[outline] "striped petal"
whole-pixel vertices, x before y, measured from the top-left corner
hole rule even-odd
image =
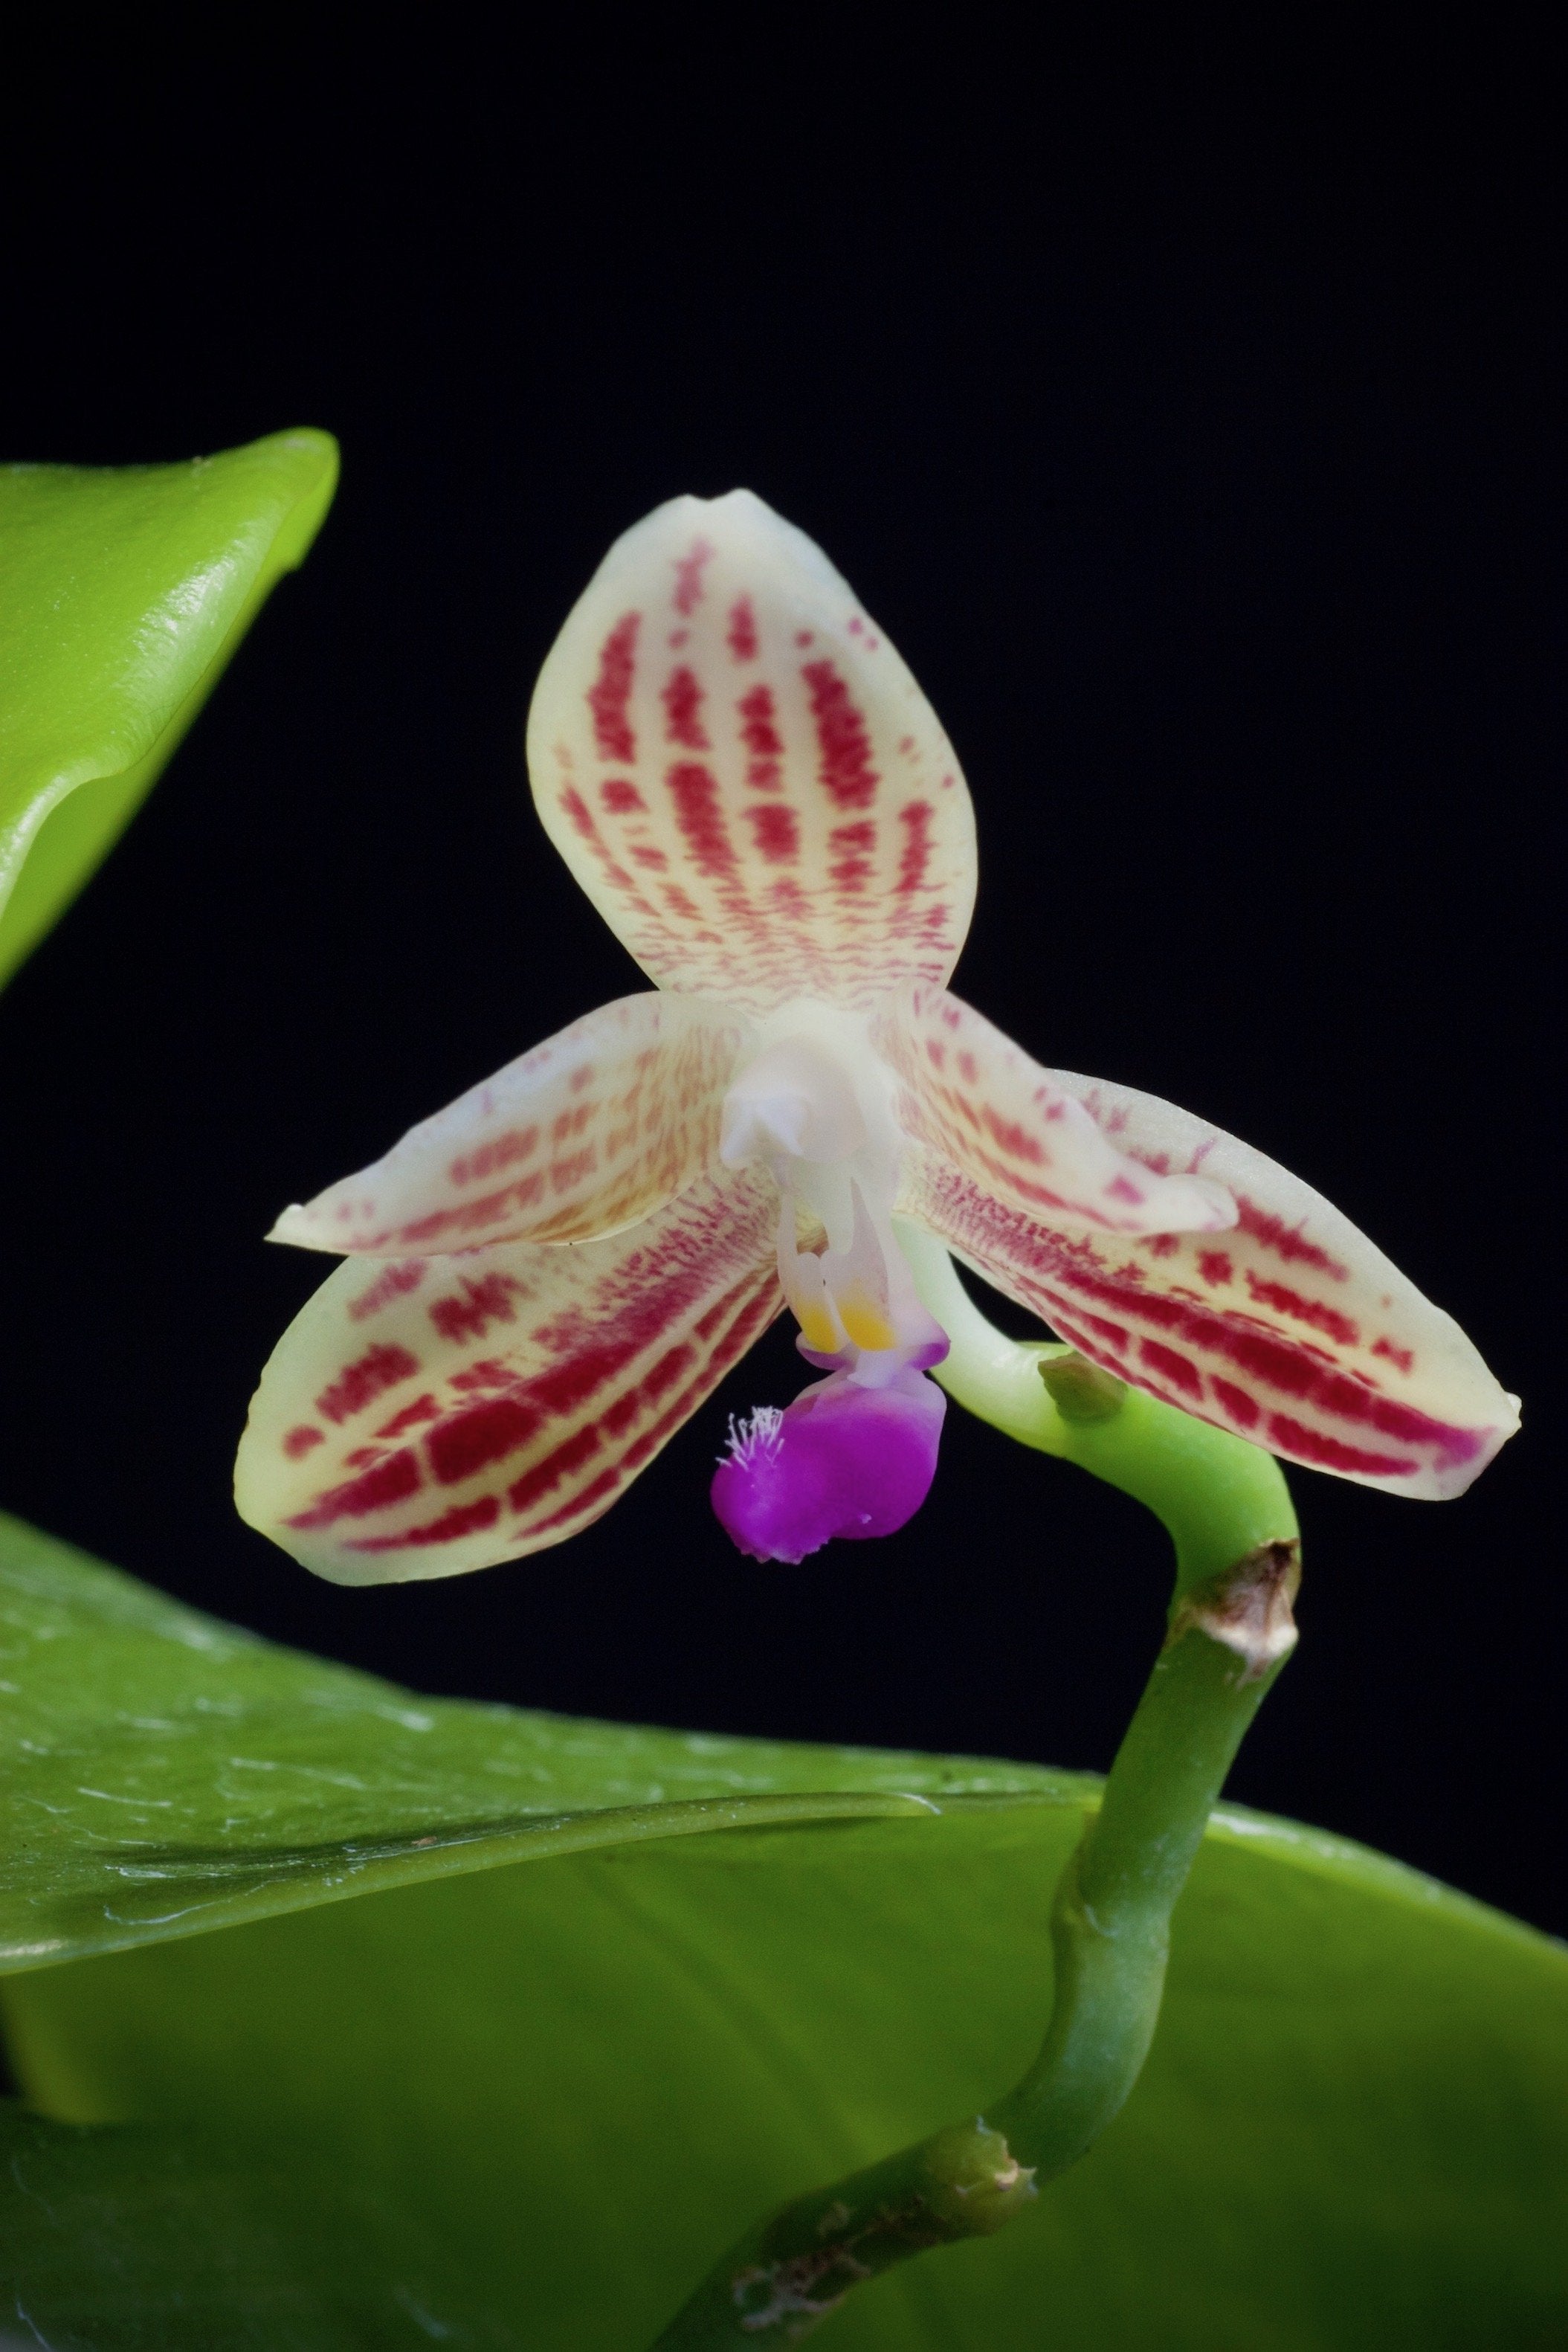
[[[546,660],[530,710],[528,761],[545,829],[612,929],[659,985],[761,1012],[800,996],[866,1008],[900,985],[947,978],[967,929],[977,880],[974,825],[967,791],[946,737],[904,664],[815,545],[747,491],[707,501],[684,497],[659,509],[614,544]]]
[[[564,1541],[600,1516],[693,1412],[783,1305],[773,1253],[779,1198],[770,1180],[748,1171],[700,1181],[652,1219],[621,1235],[567,1250],[508,1244],[453,1256],[343,1263],[290,1325],[265,1370],[235,1465],[239,1514],[320,1576],[350,1585],[429,1578],[479,1569]]]
[[[392,1257],[441,1254],[504,1241],[567,1244],[603,1236],[643,1219],[717,1164],[721,1103],[747,1035],[746,1023],[716,1008],[650,992],[613,1002],[570,1026],[414,1129],[380,1161],[280,1216],[270,1239],[314,1249]]]
[[[1227,1189],[1204,1175],[1165,1173],[1117,1144],[1059,1076],[1041,1067],[985,1018],[941,988],[923,988],[908,1004],[887,1009],[872,1023],[872,1041],[898,1075],[897,1116],[905,1133],[935,1149],[983,1192],[1025,1216],[1056,1227],[1133,1234],[1219,1231],[1235,1225],[1238,1213]]]
[[[1158,1098],[1058,1071],[1051,1076],[1134,1160],[1161,1173],[1202,1170],[1234,1196],[1239,1223],[1225,1234],[1133,1236],[1060,1229],[991,1194],[938,1150],[915,1145],[907,1158],[900,1208],[1005,1293],[1032,1310],[1094,1361],[1170,1402],[1294,1461],[1395,1492],[1435,1500],[1464,1491],[1519,1425],[1518,1403],[1500,1388],[1467,1336],[1331,1204],[1263,1155]]]

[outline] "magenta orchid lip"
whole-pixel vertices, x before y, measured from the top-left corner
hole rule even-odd
[[[933,1482],[946,1398],[923,1373],[907,1369],[877,1389],[860,1386],[847,1370],[838,1370],[804,1390],[787,1409],[761,1408],[743,1424],[733,1424],[728,1453],[715,1473],[710,1491],[714,1510],[738,1549],[756,1559],[796,1564],[833,1538],[854,1539],[890,1535],[906,1524],[924,1502]]]
[[[1325,1200],[1258,1151],[1151,1095],[1040,1066],[946,988],[974,908],[977,865],[971,802],[950,743],[911,674],[819,549],[747,491],[664,505],[613,546],[546,658],[528,719],[529,776],[546,834],[654,987],[592,1012],[413,1130],[380,1161],[281,1216],[274,1237],[344,1259],[286,1333],[264,1371],[235,1471],[240,1511],[314,1571],[350,1583],[451,1574],[559,1544],[608,1509],[786,1306],[827,1380],[763,1421],[715,1481],[716,1508],[743,1548],[780,1559],[905,1521],[929,1486],[941,1412],[922,1372],[946,1347],[897,1237],[897,1220],[943,1246],[1120,1380],[1284,1457],[1413,1496],[1459,1493],[1517,1426],[1517,1412],[1463,1333]]]

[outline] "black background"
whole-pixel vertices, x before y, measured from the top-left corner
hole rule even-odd
[[[5,1504],[222,1615],[431,1689],[677,1725],[1002,1753],[1103,1768],[1159,1638],[1165,1539],[1132,1503],[952,1413],[935,1497],[902,1537],[764,1571],[730,1551],[704,1499],[727,1411],[792,1394],[800,1375],[781,1327],[604,1522],[559,1550],[464,1580],[350,1593],[316,1582],[232,1517],[228,1466],[258,1366],[321,1266],[260,1242],[277,1209],[380,1153],[411,1121],[639,976],[543,843],[522,780],[520,727],[537,665],[611,538],[664,497],[747,483],[821,541],[910,660],[957,743],[980,820],[981,902],[956,986],[1043,1059],[1167,1094],[1255,1142],[1329,1193],[1464,1324],[1527,1409],[1526,1429],[1467,1499],[1435,1507],[1294,1473],[1308,1546],[1302,1644],[1236,1769],[1236,1795],[1356,1835],[1560,1929],[1562,1746],[1560,921],[1562,415],[1560,99],[1522,14],[1358,10],[1284,40],[1240,9],[1041,21],[1037,53],[996,23],[884,34],[810,14],[758,35],[583,19],[577,36],[497,51],[428,18],[421,49],[312,47],[236,61],[183,99],[164,70],[84,67],[36,91],[37,143],[8,205],[0,446],[12,456],[104,463],[181,457],[309,422],[341,436],[343,488],[308,568],[284,585],[125,844],[0,1003],[0,1423]]]

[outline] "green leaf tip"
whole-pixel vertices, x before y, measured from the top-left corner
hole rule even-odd
[[[101,862],[174,751],[279,575],[302,562],[329,509],[339,476],[338,445],[328,433],[299,427],[186,463],[102,468],[35,463],[0,466],[0,984],[4,984]]]

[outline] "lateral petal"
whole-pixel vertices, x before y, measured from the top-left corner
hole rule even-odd
[[[603,1236],[647,1217],[718,1162],[720,1104],[747,1036],[747,1024],[716,1007],[648,992],[615,1001],[578,1021],[412,1130],[378,1162],[282,1213],[269,1239],[344,1254],[398,1257],[444,1254],[503,1241],[574,1243]]]
[[[905,1133],[945,1155],[977,1187],[1030,1218],[1052,1226],[1133,1234],[1221,1231],[1235,1224],[1238,1213],[1227,1190],[1206,1174],[1165,1172],[1120,1144],[1074,1094],[1071,1082],[1039,1065],[992,1024],[943,988],[921,988],[907,1003],[883,1009],[872,1024],[872,1043],[898,1075],[897,1115]]]
[[[994,1196],[936,1149],[915,1145],[907,1157],[900,1209],[1010,1297],[1031,1309],[1093,1361],[1172,1403],[1289,1459],[1392,1492],[1437,1500],[1463,1492],[1519,1426],[1518,1401],[1504,1393],[1463,1331],[1326,1200],[1258,1151],[1158,1098],[1067,1073],[1051,1073],[1133,1159],[1165,1174],[1202,1170],[1234,1196],[1239,1223],[1225,1234],[1134,1236],[1059,1229]]]
[[[744,1171],[705,1180],[633,1230],[570,1250],[507,1244],[454,1256],[395,1259],[372,1267],[351,1258],[337,1268],[287,1330],[265,1369],[235,1465],[239,1515],[319,1575],[348,1585],[425,1579],[476,1570],[557,1544],[597,1518],[688,1418],[783,1305],[773,1255],[778,1195],[768,1178]]]
[[[967,933],[977,881],[974,823],[967,788],[946,736],[908,669],[817,546],[743,489],[711,501],[684,497],[663,506],[615,542],[546,659],[531,706],[528,742],[533,792],[546,831],[606,920],[658,984],[761,1012],[800,995],[859,1008],[915,980],[945,981]]]

